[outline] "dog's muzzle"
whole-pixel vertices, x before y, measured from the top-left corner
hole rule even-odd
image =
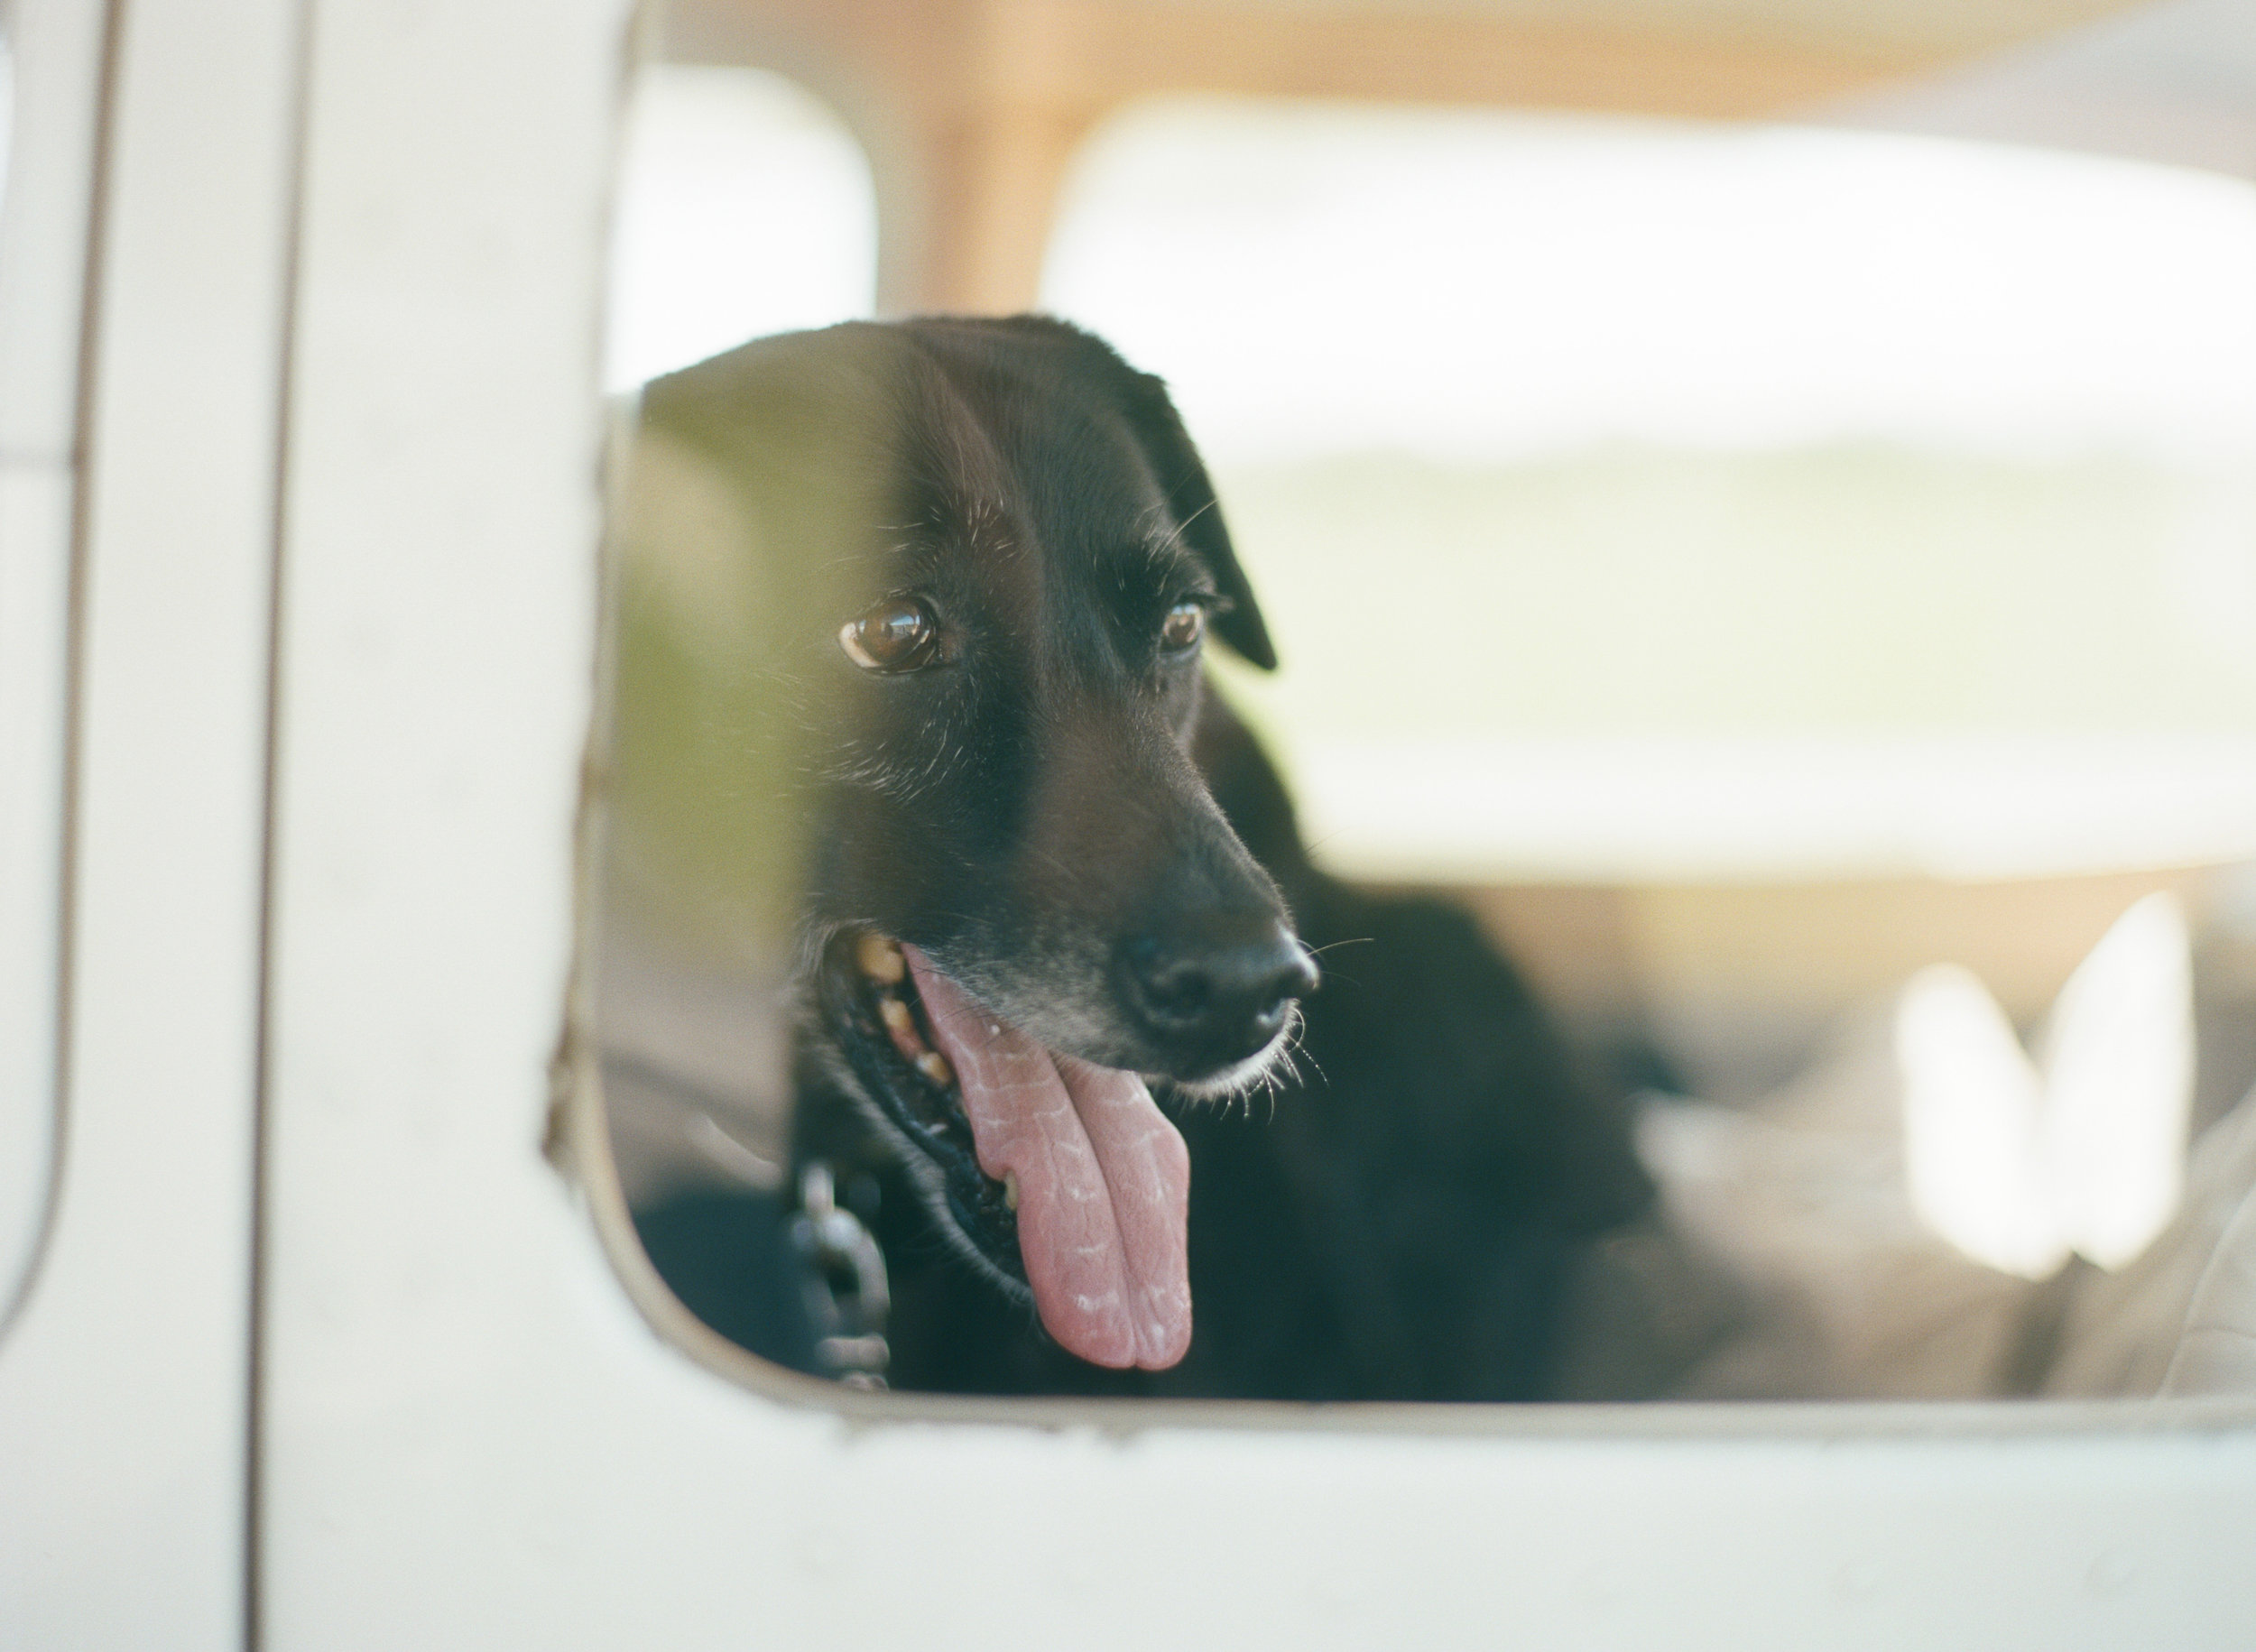
[[[1317,990],[1319,975],[1312,958],[1288,928],[1271,913],[1207,915],[1131,937],[1117,948],[1114,964],[1117,996],[1134,1018],[1137,1031],[1162,1058],[1154,1065],[1179,1081],[1194,1083],[1233,1067],[1270,1047],[1285,1028],[1297,1000]]]

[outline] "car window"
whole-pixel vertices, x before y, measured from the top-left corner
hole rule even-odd
[[[1282,667],[1244,644],[1211,649],[1216,684],[1297,808],[1298,918],[1337,910],[1339,999],[1391,1003],[1400,1032],[1367,1093],[1390,1096],[1465,1022],[1543,1026],[1457,1060],[1575,1074],[1626,1135],[1655,1204],[1618,1195],[1570,1110],[1530,1124],[1582,1199],[1567,1272],[1523,1276],[1472,1256],[1515,1193],[1508,1167],[1316,1195],[1274,1161],[1294,1092],[1264,1090],[1237,1135],[1191,1118],[1194,1162],[1279,1177],[1245,1253],[1301,1221],[1281,1269],[1336,1245],[1291,1334],[1336,1349],[1372,1327],[1383,1352],[1327,1366],[1320,1398],[1523,1397],[1434,1379],[1430,1351],[1506,1312],[1461,1282],[1540,1277],[1574,1300],[1573,1391],[1585,1398],[1947,1398],[2152,1393],[2169,1361],[2168,1303],[2190,1299],[2222,1216],[2246,1190],[2242,1094],[2256,1076],[2255,682],[2241,638],[2256,614],[2256,331],[2241,300],[2256,267],[2256,185],[2219,173],[1920,135],[1206,99],[1132,107],[1082,148],[1049,247],[1040,304],[1167,381]],[[787,1362],[867,1381],[882,1313],[858,1246],[898,1219],[902,1190],[844,1158],[811,1183],[791,1115],[807,1083],[807,936],[793,870],[837,847],[745,755],[783,749],[812,715],[773,663],[778,607],[816,599],[906,639],[917,620],[776,569],[779,521],[821,547],[841,508],[913,539],[878,503],[775,512],[805,474],[744,485],[744,465],[806,466],[834,395],[737,451],[713,411],[770,369],[661,381],[622,472],[612,795],[601,1003],[615,1150],[660,1272],[709,1324]],[[788,85],[679,69],[647,88],[623,218],[612,375],[624,385],[750,336],[867,314],[875,247],[849,139]],[[1477,1159],[1494,1111],[1414,1141],[1410,1125],[1355,1138],[1355,1161]],[[728,199],[809,253],[763,291],[759,256],[700,243]],[[1461,1244],[1383,1252],[1345,1228],[1421,1214]],[[1024,1289],[999,1294],[962,1334],[1026,1320]],[[954,1286],[883,1306],[896,1325],[958,1301]],[[1360,1265],[1386,1305],[1359,1319],[1337,1305]],[[900,1052],[938,1040],[928,992]],[[1442,999],[1493,964],[1518,984]],[[864,365],[896,402],[908,369]],[[792,183],[743,194],[771,161]],[[1469,1196],[1461,1229],[1429,1212]]]

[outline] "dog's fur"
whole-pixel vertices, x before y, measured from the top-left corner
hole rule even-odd
[[[1620,1112],[1591,1095],[1526,988],[1464,914],[1439,901],[1362,893],[1310,864],[1274,768],[1204,681],[1195,655],[1152,641],[1185,605],[1210,614],[1211,633],[1261,667],[1274,656],[1204,470],[1161,387],[1084,333],[1040,318],[853,327],[755,345],[652,387],[645,419],[744,484],[765,554],[792,561],[769,673],[781,715],[748,742],[811,826],[799,875],[804,939],[793,1158],[865,1178],[893,1277],[892,1379],[899,1387],[960,1391],[1163,1393],[1299,1398],[1531,1398],[1548,1392],[1564,1282],[1589,1236],[1635,1215],[1650,1197]],[[1150,1075],[1190,1147],[1193,1339],[1172,1370],[1103,1370],[1064,1352],[1029,1312],[1010,1210],[959,1133],[933,1118],[856,995],[852,942],[867,929],[902,938],[1051,1050]],[[930,669],[860,672],[836,652],[841,622],[911,591],[944,622]],[[1258,977],[1244,1009],[1176,1015],[1160,986],[1191,970],[1202,992],[1236,969]],[[1297,1057],[1273,1026],[1290,995],[1307,997]],[[1325,953],[1326,983],[1311,997],[1303,947]],[[779,405],[793,436],[775,451]]]
[[[1209,700],[1196,751],[1216,796],[1241,836],[1280,881],[1304,940],[1323,951],[1326,981],[1306,1005],[1297,1076],[1238,1105],[1169,1103],[1192,1149],[1191,1279],[1198,1320],[1190,1352],[1179,1367],[1160,1373],[1102,1371],[1062,1353],[1019,1311],[938,1256],[896,1197],[883,1202],[883,1239],[895,1264],[894,1379],[899,1387],[957,1392],[1099,1394],[1318,1400],[1518,1400],[1555,1398],[1567,1293],[1590,1243],[1646,1211],[1652,1189],[1630,1148],[1626,1111],[1583,1076],[1549,1018],[1514,971],[1462,909],[1440,899],[1365,891],[1316,870],[1301,847],[1288,795],[1259,744],[1219,700]]]

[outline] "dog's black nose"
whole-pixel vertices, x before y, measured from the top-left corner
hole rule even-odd
[[[1316,990],[1319,975],[1311,957],[1285,926],[1269,913],[1253,915],[1217,914],[1135,937],[1123,945],[1120,960],[1126,995],[1147,1035],[1168,1054],[1167,1069],[1181,1079],[1201,1078],[1262,1050],[1286,1023],[1295,1000]]]

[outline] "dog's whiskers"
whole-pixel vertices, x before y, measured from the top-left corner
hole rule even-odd
[[[1179,521],[1170,525],[1157,540],[1158,548],[1170,551],[1181,550],[1184,534],[1203,516],[1217,508],[1219,500],[1212,497]]]

